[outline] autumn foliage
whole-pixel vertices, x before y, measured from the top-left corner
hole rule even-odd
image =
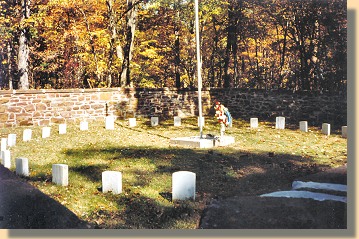
[[[33,0],[0,0],[0,87],[4,89],[51,88],[81,88],[133,86],[138,87],[167,87],[188,88],[196,87],[196,68],[194,2],[185,0]],[[234,87],[268,89],[315,90],[345,90],[347,78],[346,71],[347,27],[346,0],[200,0],[200,22],[203,87]],[[19,55],[24,43],[29,49],[29,55]],[[24,71],[27,75],[28,88],[21,78]],[[30,10],[30,16],[24,16],[25,6]],[[28,65],[19,66],[25,60]]]

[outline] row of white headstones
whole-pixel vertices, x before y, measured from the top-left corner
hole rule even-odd
[[[278,129],[285,129],[285,117],[276,117],[276,124],[275,128]],[[331,132],[331,125],[328,123],[323,123],[322,126],[321,132],[324,134],[329,136]],[[306,121],[300,121],[299,123],[299,127],[300,131],[307,132],[308,132],[308,122]],[[258,118],[250,118],[250,127],[253,128],[258,128]],[[343,138],[347,138],[347,126],[342,126],[341,131],[342,129],[342,136]]]
[[[179,171],[172,174],[172,200],[194,200],[195,196],[196,174],[188,171]],[[102,189],[103,193],[111,192],[114,194],[118,194],[122,193],[122,173],[117,171],[104,171],[102,174]],[[11,160],[11,154],[9,148],[16,145],[17,135],[15,134],[8,134],[8,138],[1,138],[1,154],[0,152],[1,164],[5,167],[11,169],[12,165]],[[68,165],[64,164],[52,164],[52,182],[61,186],[68,186],[69,182],[69,172]],[[15,164],[16,168],[15,173],[20,176],[29,177],[29,159],[24,157],[15,158]],[[105,118],[105,128],[109,130],[114,130],[115,128],[114,123],[115,117],[110,116]],[[25,129],[23,132],[23,141],[30,141],[32,138],[32,129]],[[50,137],[51,127],[42,127],[42,138],[46,138]],[[67,124],[59,124],[59,134],[67,134]],[[85,131],[89,129],[87,120],[80,122],[80,130]],[[129,127],[136,127],[136,118],[129,118],[128,123]],[[159,123],[158,117],[151,117],[151,125],[156,127]],[[181,117],[174,117],[174,126],[181,126]]]
[[[172,200],[178,200],[195,199],[196,174],[188,171],[179,171],[172,174]],[[122,193],[122,173],[117,171],[104,171],[102,174],[102,189],[103,193],[110,192],[117,194]],[[1,155],[0,153],[1,163],[7,168],[11,169],[11,160],[10,151],[6,148],[16,146],[16,134],[9,134],[7,138],[1,138]],[[68,165],[64,164],[52,164],[52,182],[58,185],[64,186],[68,186]],[[16,169],[16,174],[27,177],[29,176],[29,163],[27,158],[20,157],[15,159]],[[105,129],[114,130],[114,117],[106,117],[105,122]],[[285,117],[276,117],[276,129],[285,129]],[[30,141],[32,136],[32,129],[25,129],[23,133],[23,141]],[[42,130],[42,138],[50,137],[51,127],[44,127]],[[300,131],[308,132],[308,125],[307,121],[300,121]],[[322,127],[322,132],[327,135],[330,135],[330,124],[324,123]],[[258,118],[250,118],[250,128],[258,128]],[[80,131],[88,130],[88,122],[83,120],[80,124]],[[66,134],[66,124],[59,124],[59,134]],[[130,118],[128,123],[130,127],[136,127],[136,118]],[[181,117],[174,117],[174,126],[180,126],[181,122]],[[154,126],[158,125],[158,117],[151,117],[151,125]],[[347,136],[347,126],[342,126],[342,136],[346,138]],[[202,124],[204,124],[204,117],[202,117]]]

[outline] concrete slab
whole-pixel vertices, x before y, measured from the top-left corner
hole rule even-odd
[[[194,148],[211,148],[215,146],[215,142],[214,138],[202,138],[202,139],[198,136],[191,136],[189,137],[182,137],[174,138],[170,139],[170,144]]]
[[[232,136],[220,136],[222,137],[217,137],[215,141],[215,146],[227,146],[231,144],[235,143],[235,138]]]
[[[347,190],[347,185],[341,184],[326,183],[314,182],[311,181],[307,182],[298,181],[294,181],[292,184],[292,188],[295,189],[300,189],[305,188],[316,189],[333,191],[337,191],[346,192]]]
[[[198,136],[191,136],[189,137],[185,137],[171,138],[170,140],[170,144],[188,147],[195,148],[209,148],[223,146],[227,146],[234,143],[235,141],[234,137],[230,136],[211,136],[213,137],[203,136],[205,137],[201,138]]]
[[[321,201],[329,200],[342,202],[346,203],[347,201],[347,197],[341,196],[332,195],[323,193],[318,193],[307,191],[296,191],[290,190],[292,191],[279,191],[260,195],[260,197],[276,197],[295,198],[306,198]]]

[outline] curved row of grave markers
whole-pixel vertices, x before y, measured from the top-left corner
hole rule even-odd
[[[275,128],[278,129],[285,129],[285,117],[276,117],[276,123]],[[329,136],[331,131],[331,125],[328,123],[323,123],[322,126],[321,132],[324,134]],[[308,122],[306,121],[300,121],[299,124],[299,130],[304,132],[308,132]],[[258,118],[250,118],[250,128],[258,128]],[[342,132],[342,136],[343,138],[347,138],[347,126],[342,126],[341,128]]]
[[[107,116],[105,120],[105,128],[109,130],[114,130],[115,117],[111,116]],[[285,129],[285,117],[276,117],[276,122],[275,129]],[[10,148],[16,144],[16,134],[8,134],[8,140],[7,144]],[[32,129],[25,129],[23,133],[23,141],[27,141],[31,140],[32,136]],[[330,135],[331,125],[327,123],[322,123],[322,133],[326,135]],[[300,131],[308,132],[308,121],[299,121],[299,127]],[[42,138],[50,137],[51,127],[42,127]],[[250,118],[250,128],[258,128],[258,118]],[[88,130],[88,126],[89,126],[87,121],[81,121],[80,124],[80,130],[83,131]],[[151,117],[151,126],[155,126],[159,125],[159,117]],[[66,124],[59,124],[59,134],[66,134]],[[181,117],[175,115],[174,120],[174,126],[181,126]],[[129,118],[128,123],[129,127],[136,127],[136,118]],[[342,126],[342,137],[347,138],[347,126]],[[5,150],[2,142],[1,147],[1,151]],[[204,125],[205,120],[202,116],[202,125]],[[199,117],[198,119],[198,126],[199,124]]]
[[[186,171],[179,171],[172,174],[172,200],[195,200],[196,180],[196,174],[192,172]],[[122,194],[122,173],[117,171],[103,171],[102,174],[102,192],[105,193],[111,192],[114,194]],[[69,182],[69,169],[68,165],[64,164],[52,164],[52,182],[58,185],[63,186],[68,186]],[[16,174],[22,176],[29,177],[29,162],[27,158],[16,158]],[[11,168],[10,151],[6,149],[6,155],[2,156],[4,160],[2,163],[6,168]]]
[[[196,177],[195,173],[186,171],[174,172],[172,176],[172,195],[173,200],[178,200],[195,199],[195,183]],[[115,194],[118,194],[122,192],[122,173],[115,171],[106,171],[102,173],[102,189],[104,193],[111,191]],[[7,138],[2,138],[1,141],[1,155],[0,153],[1,163],[7,168],[11,168],[11,161],[10,150],[7,150],[7,146],[12,147],[16,145],[16,134],[9,134]],[[67,186],[68,184],[68,165],[64,164],[52,164],[52,180],[56,185]],[[23,176],[29,176],[29,164],[27,158],[16,158],[16,174]],[[106,117],[105,124],[105,129],[114,130],[114,117]],[[276,129],[285,129],[285,117],[276,117]],[[25,129],[23,133],[23,141],[27,141],[31,140],[32,134],[32,129]],[[42,138],[50,137],[51,127],[42,127]],[[300,130],[306,132],[308,131],[308,125],[307,121],[300,121],[299,126]],[[323,123],[322,128],[322,132],[327,135],[330,135],[330,124]],[[250,128],[258,128],[258,118],[250,118]],[[66,134],[66,124],[59,124],[59,134]],[[88,122],[83,120],[80,124],[80,130],[88,130]],[[157,117],[151,117],[151,126],[157,126],[159,122]],[[136,118],[129,118],[129,127],[136,127]],[[174,119],[174,126],[181,126],[181,118],[177,116]],[[342,126],[342,136],[346,138],[347,136],[347,126]],[[204,117],[202,117],[202,123],[204,123]]]
[[[195,195],[196,173],[185,171],[179,171],[172,174],[172,200],[195,200]],[[122,193],[122,173],[115,171],[104,171],[102,174],[102,189],[103,193],[111,192],[114,194],[118,194]],[[1,152],[0,156],[3,166],[10,169],[11,167],[11,154],[7,147],[12,147],[16,145],[16,134],[9,134],[7,138],[1,138]],[[52,164],[52,182],[61,186],[68,186],[69,183],[68,178],[69,175],[68,170],[68,165],[64,164]],[[16,158],[16,174],[22,176],[29,177],[29,159],[21,157],[23,158]],[[105,128],[109,130],[114,130],[114,117],[106,117],[105,124]],[[23,141],[30,141],[32,137],[32,129],[25,129],[23,132]],[[50,137],[51,127],[42,127],[42,138],[46,138]],[[83,120],[80,124],[80,131],[88,130],[88,122]],[[66,124],[59,124],[59,134],[66,134]],[[158,126],[158,117],[151,117],[151,126]],[[136,127],[136,118],[129,118],[129,127]],[[174,117],[174,126],[180,126],[181,117]]]

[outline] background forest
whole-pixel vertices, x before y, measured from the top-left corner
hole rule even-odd
[[[142,87],[166,87],[189,88],[196,87],[196,74],[194,4],[193,0],[0,0],[0,88],[5,89],[121,87],[127,86]],[[237,87],[242,88],[339,91],[346,89],[347,41],[347,9],[345,0],[199,0],[203,87]]]

